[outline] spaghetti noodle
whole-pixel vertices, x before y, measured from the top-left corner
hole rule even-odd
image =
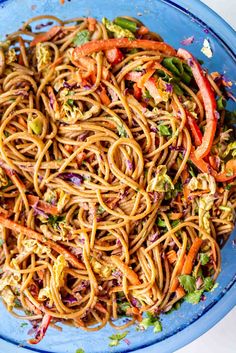
[[[228,112],[224,109],[225,90],[219,73],[207,74],[193,56],[182,48],[176,51],[156,34],[151,32],[138,20],[126,17],[117,18],[114,22],[104,19],[101,23],[92,18],[79,18],[63,21],[53,16],[38,16],[27,21],[20,30],[7,36],[0,49],[0,107],[1,113],[0,136],[0,177],[1,269],[0,292],[7,309],[14,315],[40,324],[35,338],[28,341],[34,345],[42,339],[48,326],[60,321],[90,331],[99,330],[109,322],[115,328],[123,328],[143,319],[141,314],[148,312],[154,315],[169,311],[178,301],[193,292],[201,295],[205,291],[211,289],[220,271],[220,246],[224,244],[234,226],[234,213],[236,205],[235,178],[236,174],[235,147],[232,127],[226,127]],[[130,321],[121,327],[114,322],[121,316],[130,316]],[[50,21],[32,30],[32,24],[42,20]],[[187,279],[192,281],[191,289],[184,283]],[[46,33],[44,26],[55,24]],[[205,286],[206,277],[212,285]],[[22,309],[25,314],[19,314],[18,309]]]

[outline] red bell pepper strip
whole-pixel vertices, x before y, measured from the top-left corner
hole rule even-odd
[[[123,55],[121,51],[117,48],[112,48],[114,49],[107,50],[105,54],[107,59],[110,64],[115,65],[119,63],[123,60]]]
[[[225,182],[233,179],[236,178],[236,159],[232,159],[227,162],[225,166],[225,170],[219,173],[215,170],[206,162],[201,158],[197,158],[194,150],[193,148],[190,155],[190,159],[195,166],[204,173],[210,174],[214,177],[217,182]]]
[[[100,40],[95,41],[91,41],[80,46],[75,48],[72,54],[73,61],[75,61],[81,57],[100,51],[104,51],[116,48],[127,48],[134,49],[139,48],[149,50],[156,50],[166,54],[167,55],[172,56],[176,55],[176,50],[169,45],[163,42],[159,42],[150,40],[141,39],[131,40],[127,38],[114,38],[110,39]]]
[[[215,97],[210,84],[208,80],[204,75],[202,68],[198,62],[187,50],[183,49],[179,49],[176,55],[187,61],[187,64],[191,67],[194,78],[198,86],[201,93],[204,105],[206,117],[206,123],[205,132],[203,136],[201,145],[199,145],[195,152],[197,158],[202,158],[206,157],[209,153],[211,149],[213,142],[216,130],[217,124],[217,117],[216,106],[217,108]]]
[[[137,100],[141,100],[142,96],[142,90],[138,87],[137,83],[134,83],[133,88],[133,92],[134,96]]]
[[[202,134],[200,129],[196,121],[192,115],[187,111],[186,110],[187,119],[187,123],[188,125],[194,140],[194,142],[196,146],[200,146],[202,142]]]
[[[49,325],[52,318],[50,315],[46,314],[45,314],[42,320],[41,324],[38,329],[36,333],[35,338],[29,339],[28,342],[30,344],[38,344],[43,338],[44,337]]]

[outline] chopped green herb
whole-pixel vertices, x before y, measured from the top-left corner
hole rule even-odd
[[[25,27],[26,30],[32,32],[32,28],[28,23]]]
[[[171,222],[172,229],[173,228],[175,228],[180,222],[180,220],[175,220]]]
[[[99,205],[97,209],[97,213],[100,214],[101,214],[105,211],[103,207],[100,205]]]
[[[220,111],[224,110],[226,105],[226,101],[224,97],[222,96],[218,98],[217,101],[217,109]]]
[[[68,105],[73,106],[74,102],[74,100],[72,99],[68,99],[67,102]]]
[[[193,276],[189,275],[180,275],[178,278],[181,285],[185,290],[189,293],[193,292],[196,288],[196,280]]]
[[[16,299],[15,297],[14,304],[16,308],[20,308],[22,306],[20,301],[17,297]]]
[[[174,83],[176,84],[173,84],[174,93],[176,93],[176,95],[181,96],[183,95],[183,91],[178,84]]]
[[[198,304],[200,300],[203,293],[203,289],[199,290],[195,290],[194,292],[188,293],[185,297],[185,301],[187,301],[189,303],[194,304]]]
[[[166,228],[166,224],[165,221],[164,221],[160,218],[158,216],[157,222],[156,222],[158,226],[165,228]]]
[[[127,309],[131,307],[129,303],[128,302],[124,302],[119,304],[118,305],[118,310],[122,313],[126,313]]]
[[[23,327],[21,328],[28,326],[28,323],[21,323],[20,327]]]
[[[154,327],[153,331],[154,333],[158,333],[162,331],[162,326],[160,321],[159,320],[154,323]]]
[[[48,220],[47,220],[49,224],[53,226],[54,228],[59,222],[63,222],[65,220],[65,216],[58,216],[54,215],[56,216],[50,215],[52,216],[49,216]]]
[[[151,99],[152,97],[147,89],[145,89],[144,98],[145,99],[146,98],[147,99]]]
[[[120,341],[124,339],[127,335],[130,332],[128,331],[124,331],[126,332],[114,334],[109,337],[109,338],[111,341],[109,344],[110,348],[111,347],[119,345]]]
[[[214,286],[214,282],[212,278],[211,277],[208,277],[204,278],[204,290],[208,291],[212,290],[213,286]]]
[[[162,327],[161,323],[158,318],[149,313],[147,313],[147,317],[145,318],[141,321],[140,326],[141,327],[146,330],[147,328],[152,326],[154,327],[153,330],[154,333],[157,333],[162,331]]]
[[[196,175],[194,171],[192,166],[190,164],[189,168],[189,172],[192,177],[196,177]]]
[[[158,127],[159,131],[162,136],[170,136],[171,134],[169,127],[165,125],[159,125]]]
[[[225,186],[226,190],[230,190],[231,189],[233,185],[231,184],[229,184]]]
[[[202,266],[203,264],[203,266],[207,264],[208,263],[210,259],[208,255],[205,253],[200,253],[200,261]]]
[[[77,33],[78,34],[74,37],[73,42],[76,46],[80,46],[88,42],[89,40],[90,42],[90,32],[87,30],[82,30],[81,32]]]

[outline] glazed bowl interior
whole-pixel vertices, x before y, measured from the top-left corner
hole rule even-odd
[[[5,34],[10,33],[21,27],[23,21],[31,17],[44,14],[51,14],[64,19],[82,16],[92,16],[100,19],[105,16],[111,19],[119,15],[127,15],[140,18],[151,30],[159,33],[165,40],[178,49],[183,39],[193,35],[195,40],[189,48],[198,58],[203,60],[205,66],[211,71],[218,71],[225,74],[232,82],[236,82],[235,58],[233,44],[227,43],[227,38],[232,38],[232,31],[213,13],[209,12],[209,22],[215,15],[215,28],[209,28],[203,21],[189,13],[188,9],[179,6],[189,1],[178,1],[178,5],[170,1],[98,0],[79,0],[66,1],[63,6],[59,4],[59,0],[11,0],[7,1],[0,1],[0,35],[3,40]],[[142,352],[156,352],[161,348],[160,352],[172,352],[180,346],[197,336],[212,325],[225,314],[219,304],[224,304],[223,299],[228,294],[228,298],[234,287],[236,270],[236,249],[233,241],[236,236],[235,230],[222,250],[222,271],[218,279],[219,286],[212,292],[208,293],[206,300],[198,305],[184,303],[179,310],[161,317],[163,332],[154,335],[151,329],[143,332],[137,332],[135,327],[129,328],[128,340],[129,344],[122,341],[118,347],[109,348],[109,337],[114,331],[109,325],[101,331],[89,333],[75,328],[64,326],[62,333],[50,328],[44,340],[35,347],[29,346],[26,341],[28,337],[27,333],[31,325],[21,325],[22,322],[12,317],[0,303],[0,311],[1,315],[0,326],[0,346],[11,343],[16,345],[20,344],[29,349],[39,352],[62,353],[75,353],[78,348],[83,348],[86,353],[130,352],[139,350],[146,347]],[[213,53],[213,59],[206,58],[201,52],[202,45],[205,38],[209,40]],[[199,16],[208,10],[197,1],[191,1],[191,11]],[[227,306],[228,310],[236,303],[231,294]],[[229,109],[235,109],[234,105],[228,104]],[[208,319],[213,316],[218,319]],[[206,320],[210,321],[203,325]]]

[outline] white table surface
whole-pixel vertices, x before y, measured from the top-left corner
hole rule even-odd
[[[175,352],[176,353],[235,353],[236,351],[236,306],[232,311],[215,326],[206,333],[194,341],[183,348]],[[216,12],[222,17],[236,30],[236,0],[201,0]]]

